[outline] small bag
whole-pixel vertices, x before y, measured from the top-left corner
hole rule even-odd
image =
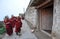
[[[6,30],[3,24],[0,24],[0,35],[4,33],[5,33]]]

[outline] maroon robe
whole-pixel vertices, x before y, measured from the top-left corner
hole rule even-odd
[[[13,31],[12,26],[10,21],[5,19],[4,22],[6,27],[6,31],[8,35],[12,35]]]
[[[15,32],[20,32],[21,31],[22,23],[20,18],[17,18],[16,21],[16,25]]]
[[[14,28],[16,21],[16,17],[12,17],[10,20],[11,23],[13,28]]]

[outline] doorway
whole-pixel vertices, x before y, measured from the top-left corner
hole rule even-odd
[[[39,15],[39,19],[40,23],[39,21],[40,27],[39,25],[40,29],[41,30],[46,33],[48,33],[49,36],[51,36],[52,29],[53,23],[53,4],[49,5],[51,6],[46,7],[41,9],[42,8],[38,9]]]

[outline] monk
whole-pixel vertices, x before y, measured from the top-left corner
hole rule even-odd
[[[13,31],[11,23],[7,15],[4,20],[4,22],[6,27],[6,31],[9,36],[12,35]]]
[[[21,32],[22,22],[20,17],[18,16],[16,20],[16,24],[14,25],[16,25],[15,30],[16,34],[19,35],[17,34]]]
[[[16,21],[16,17],[12,15],[10,19],[10,21],[12,25],[13,29],[14,28]]]

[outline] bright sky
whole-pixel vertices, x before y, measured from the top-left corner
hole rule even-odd
[[[27,10],[26,9],[27,7],[30,1],[31,0],[0,0],[0,21],[3,20],[6,15],[8,15],[10,18],[12,14],[16,16],[18,16],[19,13],[22,13],[23,15],[24,11],[23,9]]]

